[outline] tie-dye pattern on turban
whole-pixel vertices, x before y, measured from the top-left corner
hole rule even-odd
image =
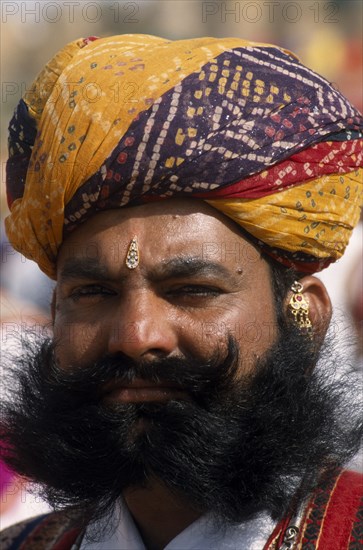
[[[98,211],[179,196],[201,198],[237,222],[265,251],[284,264],[308,273],[321,269],[342,255],[353,227],[358,222],[362,190],[362,117],[339,92],[324,79],[305,67],[289,52],[274,46],[230,38],[220,39],[208,38],[174,41],[146,35],[122,35],[100,39],[91,38],[70,43],[49,62],[18,106],[10,125],[10,156],[7,167],[7,187],[11,214],[6,221],[8,235],[15,248],[36,261],[44,272],[54,278],[58,250],[67,233]]]

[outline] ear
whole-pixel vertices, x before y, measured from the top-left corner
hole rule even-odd
[[[328,329],[332,314],[332,305],[327,291],[321,280],[314,276],[307,276],[302,278],[298,281],[302,286],[302,293],[309,305],[308,316],[311,322],[313,331],[314,339],[317,343],[322,342]],[[286,298],[285,304],[287,315],[292,317],[289,303],[293,293],[292,289],[288,294]]]

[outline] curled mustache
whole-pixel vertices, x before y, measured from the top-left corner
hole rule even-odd
[[[197,403],[207,405],[206,398],[213,399],[216,392],[220,393],[228,390],[231,379],[237,379],[237,373],[239,361],[238,347],[234,339],[229,336],[226,352],[217,351],[209,360],[202,362],[196,358],[188,357],[161,358],[153,361],[143,361],[137,362],[122,353],[111,356],[105,356],[93,364],[72,366],[60,369],[55,359],[55,350],[56,344],[50,340],[43,342],[41,351],[44,361],[43,379],[42,386],[47,386],[52,396],[53,403],[58,401],[63,402],[66,391],[68,403],[75,405],[98,402],[102,398],[103,388],[106,384],[112,382],[122,385],[129,385],[138,378],[153,383],[169,383],[185,389]]]

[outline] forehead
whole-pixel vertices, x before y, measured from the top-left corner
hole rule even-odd
[[[190,256],[221,263],[228,267],[255,262],[260,256],[259,252],[243,237],[237,224],[201,200],[171,199],[139,206],[104,211],[95,215],[68,236],[62,245],[58,258],[58,270],[70,259],[92,259],[113,268],[121,267],[132,239],[136,236],[143,264],[167,261],[173,257]]]

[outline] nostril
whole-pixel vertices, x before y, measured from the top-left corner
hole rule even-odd
[[[153,360],[158,359],[158,360],[167,358],[169,355],[169,353],[163,350],[155,348],[148,350],[141,354],[141,356],[140,356],[143,360],[146,359],[148,360],[150,358],[155,359]]]

